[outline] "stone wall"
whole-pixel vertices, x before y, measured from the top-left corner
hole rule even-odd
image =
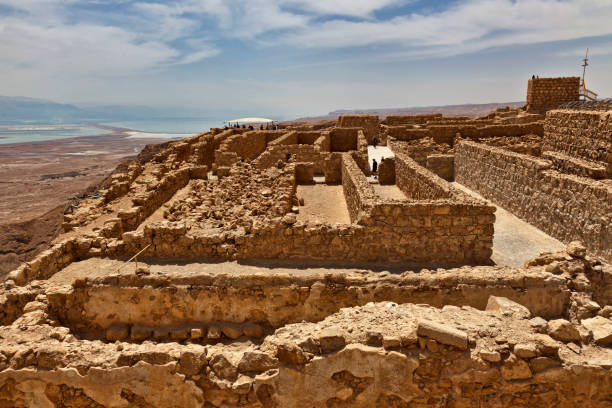
[[[272,145],[253,162],[256,167],[262,169],[276,165],[279,160],[286,161],[288,156],[292,156],[296,162],[308,162],[313,164],[315,173],[318,174],[323,174],[325,171],[325,160],[330,153],[325,152],[321,153],[312,145],[295,144],[291,145]]]
[[[290,324],[255,342],[236,325],[210,326],[214,329],[203,333],[204,325],[191,330],[173,328],[167,341],[131,342],[127,339],[105,342],[78,338],[45,314],[49,310],[43,302],[30,302],[30,311],[14,326],[3,327],[2,356],[0,378],[0,404],[6,407],[158,407],[211,408],[234,407],[259,408],[351,407],[355,408],[416,406],[425,408],[448,407],[575,407],[596,408],[608,406],[612,378],[609,367],[610,350],[589,344],[579,333],[575,342],[545,333],[529,319],[529,311],[519,305],[523,314],[507,308],[480,310],[466,305],[437,308],[426,304],[396,303],[386,301],[342,309],[320,321]],[[265,287],[253,301],[278,293],[290,307],[289,312],[300,308],[303,295],[316,304],[320,295],[326,308],[328,293],[351,282],[330,279],[299,290],[289,287],[279,293],[273,287]],[[164,291],[165,281],[155,288],[134,286],[140,290],[158,294],[161,300],[176,303],[180,295],[187,304],[191,292],[205,302],[207,293],[224,300],[224,292],[174,284]],[[383,284],[351,293],[355,299],[366,299],[372,289],[380,296],[390,285]],[[115,291],[129,302],[147,303],[153,300],[138,296],[128,300],[122,296],[131,289],[120,285]],[[139,337],[149,329],[135,325],[129,329]],[[113,338],[125,333],[125,325],[111,332]],[[165,304],[164,310],[179,314],[184,311]],[[106,288],[91,286],[97,295]],[[405,287],[427,286],[415,281]],[[251,303],[236,313],[252,310]],[[457,299],[465,298],[461,290],[456,290]],[[553,328],[559,321],[543,322]],[[461,283],[459,272],[452,281]],[[521,277],[506,283],[526,281]],[[164,334],[163,328],[152,334]],[[211,344],[199,344],[203,339]]]
[[[454,154],[432,154],[427,156],[426,163],[426,168],[438,176],[447,181],[454,181]]]
[[[612,150],[612,112],[554,110],[547,113],[544,128],[543,150],[555,151],[571,157],[589,161],[605,169],[608,159],[608,155]]]
[[[424,124],[430,121],[437,120],[441,120],[444,116],[441,114],[428,114],[424,115],[388,115],[382,123],[391,126],[397,126],[415,124]]]
[[[379,164],[378,169],[378,180],[381,185],[392,185],[396,184],[395,173],[396,172],[395,167],[395,161],[394,157],[389,157],[391,158],[386,158]]]
[[[534,122],[523,124],[498,124],[481,126],[470,124],[434,125],[426,128],[409,129],[404,127],[388,127],[385,129],[387,135],[401,141],[411,141],[423,138],[430,137],[437,143],[444,143],[452,145],[457,136],[464,138],[477,140],[482,138],[499,137],[519,137],[524,135],[531,134],[542,136],[544,133],[544,128],[542,122]]]
[[[269,143],[285,135],[285,132],[277,131],[251,131],[244,133],[231,135],[224,140],[215,152],[215,163],[220,167],[228,167],[240,160],[253,160],[263,152]]]
[[[188,333],[193,328],[204,329],[228,326],[238,330],[258,329],[258,338],[284,325],[305,321],[318,322],[343,308],[361,306],[373,301],[426,304],[437,307],[448,305],[467,306],[484,309],[490,296],[502,296],[519,302],[535,315],[550,319],[561,318],[566,315],[570,296],[567,283],[561,278],[551,279],[549,274],[535,271],[528,273],[529,279],[517,279],[519,271],[510,269],[492,270],[486,267],[470,269],[454,269],[440,273],[425,270],[420,275],[390,276],[360,280],[338,274],[280,275],[269,274],[245,275],[192,273],[186,276],[161,276],[154,273],[142,276],[131,274],[89,279],[75,287],[65,285],[48,295],[50,313],[74,333],[105,341],[129,341],[137,343],[147,340],[169,340],[174,332]],[[21,311],[15,310],[13,320],[23,313],[24,302],[33,301],[32,295],[18,296],[11,294],[14,303],[21,306]],[[174,312],[165,314],[150,313],[168,309]],[[130,329],[140,333],[130,340]],[[207,343],[206,338],[200,338],[193,341]]]
[[[272,141],[267,145],[269,146],[288,145],[294,145],[298,144],[298,132],[294,131],[289,131],[291,132],[288,132],[284,135]]]
[[[564,103],[579,100],[580,77],[560,77],[558,78],[538,78],[529,80],[527,90],[527,111],[535,113],[544,113],[548,110],[555,109]]]
[[[297,134],[297,144],[303,144],[314,145],[315,141],[320,137],[321,137],[322,132],[320,131],[298,131]]]
[[[470,188],[552,236],[566,243],[575,240],[581,240],[591,252],[608,260],[612,260],[612,231],[610,227],[612,219],[612,186],[603,182],[577,176],[563,174],[551,169],[551,162],[469,141],[462,141],[455,147],[455,177],[456,181]]]
[[[323,131],[325,132],[321,132],[321,136],[317,138],[314,144],[315,147],[321,152],[331,152],[330,133],[327,131]]]
[[[417,164],[408,157],[400,153],[395,159],[397,185],[407,196],[409,200],[383,200],[379,198],[361,170],[349,155],[343,155],[343,187],[352,222],[369,227],[372,243],[395,242],[398,251],[415,256],[413,250],[418,247],[429,248],[440,259],[445,259],[449,262],[483,262],[490,257],[495,209],[478,200],[472,199]],[[454,252],[459,247],[465,254]],[[414,230],[415,225],[422,227]]]
[[[361,114],[352,114],[350,115],[342,115],[339,117],[337,127],[342,128],[362,128],[368,144],[372,144],[373,137],[377,137],[379,140],[380,126],[380,122],[377,115]]]
[[[410,200],[428,200],[451,199],[454,195],[453,189],[450,185],[433,173],[418,164],[408,156],[401,152],[396,152],[395,160],[396,174],[396,184]]]
[[[358,146],[358,133],[362,132],[361,128],[335,128],[330,131],[330,147],[332,152],[346,152],[352,150],[357,150]]]

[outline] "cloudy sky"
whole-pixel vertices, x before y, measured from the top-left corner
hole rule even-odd
[[[183,0],[0,0],[0,95],[40,97],[68,103],[117,103],[188,106],[208,111],[238,110],[285,115],[318,114],[341,108],[397,107],[524,100],[526,81],[533,73],[542,76],[578,75],[585,48],[591,48],[592,57],[587,79],[590,87],[604,96],[612,96],[612,0]]]

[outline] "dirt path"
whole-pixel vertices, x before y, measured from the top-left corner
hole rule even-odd
[[[454,186],[473,196],[484,200],[497,208],[495,215],[496,219],[494,226],[493,254],[492,259],[497,265],[518,266],[522,266],[526,261],[534,258],[543,252],[553,252],[562,250],[566,247],[564,244],[528,223],[520,219],[509,212],[482,197],[477,193],[460,184],[455,182]]]
[[[297,197],[304,200],[304,206],[300,206],[300,210],[298,216],[298,220],[313,222],[318,221],[334,224],[332,223],[350,224],[350,218],[342,186],[340,185],[325,185],[317,184],[315,185],[299,185],[297,189]]]

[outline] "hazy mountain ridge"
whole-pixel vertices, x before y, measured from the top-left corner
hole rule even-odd
[[[466,104],[416,107],[396,108],[351,109],[343,109],[330,112],[326,115],[322,116],[304,117],[296,119],[295,121],[306,121],[306,122],[336,119],[338,116],[346,114],[373,114],[378,115],[381,119],[391,115],[409,115],[432,114],[440,113],[446,116],[477,116],[486,114],[495,109],[508,106],[519,107],[526,105],[524,101],[518,102],[508,102],[477,104]]]
[[[0,95],[0,122],[5,124],[29,122],[51,123],[88,122],[111,120],[123,120],[146,119],[157,117],[167,117],[175,115],[194,115],[200,112],[193,109],[187,109],[172,107],[154,107],[138,105],[83,105],[63,104],[48,100],[24,97],[12,97]]]

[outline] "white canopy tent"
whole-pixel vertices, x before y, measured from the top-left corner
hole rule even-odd
[[[250,117],[246,117],[248,118],[240,118],[232,120],[227,121],[224,123],[236,124],[234,123],[243,124],[264,124],[277,122],[278,121],[266,118]]]

